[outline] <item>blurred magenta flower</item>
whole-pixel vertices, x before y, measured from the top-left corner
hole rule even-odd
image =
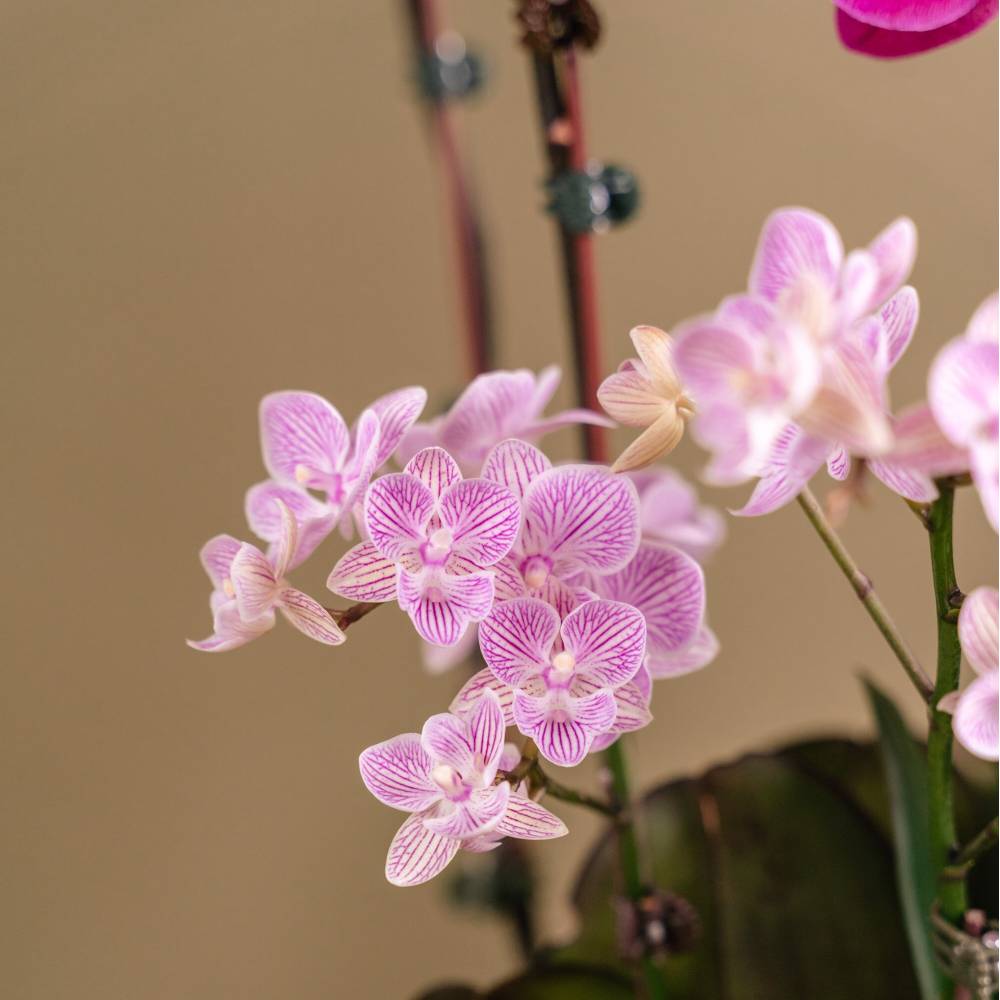
[[[929,374],[928,397],[933,414],[945,435],[954,445],[967,451],[969,468],[990,524],[997,530],[1000,519],[1000,454],[998,450],[998,429],[1000,425],[1000,337],[998,333],[998,298],[995,293],[982,303],[970,321],[965,333],[945,346],[934,360]]]
[[[562,373],[557,366],[550,366],[537,375],[526,369],[485,373],[472,380],[446,414],[429,422],[417,424],[407,433],[400,446],[400,458],[405,461],[422,448],[439,445],[452,455],[468,475],[477,474],[490,450],[501,441],[512,438],[533,442],[551,432],[567,426],[583,423],[612,426],[603,416],[586,409],[571,409],[546,418],[542,414],[559,385]]]
[[[964,690],[947,696],[938,703],[939,710],[953,712],[953,730],[960,743],[975,756],[995,762],[1000,754],[1000,726],[998,722],[1000,691],[998,683],[998,619],[1000,615],[1000,593],[993,587],[979,587],[965,598],[959,616],[959,638],[964,656],[978,675]]]
[[[916,54],[951,43],[981,28],[997,15],[998,0],[834,0],[836,5],[837,27],[841,40],[847,48],[871,56],[882,58],[897,58]]]
[[[427,719],[421,734],[404,734],[364,750],[359,759],[361,777],[369,791],[385,805],[411,814],[392,839],[386,862],[386,877],[393,885],[408,886],[424,883],[442,871],[461,848],[482,852],[496,846],[503,835],[524,839],[548,839],[565,835],[568,831],[562,821],[531,800],[511,790],[509,782],[494,783],[504,752],[504,716],[493,692],[486,692],[464,718],[446,712]]]
[[[417,452],[403,471],[378,478],[369,488],[363,509],[369,540],[354,547],[339,560],[328,580],[329,589],[352,600],[378,602],[397,600],[401,609],[407,612],[421,638],[440,647],[457,644],[470,622],[482,620],[492,608],[494,596],[493,566],[509,552],[520,528],[521,514],[517,499],[505,486],[483,479],[464,480],[456,462],[442,449],[434,447]]]

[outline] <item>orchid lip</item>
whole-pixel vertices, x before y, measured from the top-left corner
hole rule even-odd
[[[461,774],[452,767],[446,764],[438,764],[430,771],[430,778],[450,800],[459,797],[465,793],[465,786]]]
[[[526,586],[531,589],[539,589],[545,585],[551,573],[551,566],[545,557],[536,555],[528,558],[522,565],[522,573]]]

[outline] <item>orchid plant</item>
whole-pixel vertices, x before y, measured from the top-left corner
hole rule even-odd
[[[964,334],[942,347],[929,373],[927,399],[893,411],[888,379],[918,330],[919,296],[907,281],[917,252],[916,225],[905,217],[889,223],[866,246],[847,252],[835,226],[817,211],[784,207],[765,220],[745,287],[668,331],[639,324],[630,333],[633,354],[597,386],[593,348],[578,355],[578,385],[595,389],[578,408],[544,416],[560,382],[560,369],[479,372],[446,412],[426,418],[426,390],[407,386],[376,398],[350,427],[333,404],[311,391],[277,392],[261,401],[259,425],[266,480],[250,487],[244,500],[248,525],[263,547],[218,534],[201,551],[211,583],[212,635],[189,645],[205,653],[230,651],[270,631],[279,612],[305,636],[351,656],[354,624],[384,605],[396,605],[410,621],[428,670],[454,672],[454,694],[446,712],[413,721],[414,731],[360,748],[360,778],[377,801],[408,815],[388,846],[385,876],[395,886],[414,887],[439,875],[460,852],[495,853],[508,839],[546,841],[569,833],[553,802],[591,809],[610,820],[620,845],[619,946],[651,997],[667,996],[661,963],[666,932],[659,891],[645,876],[623,748],[628,735],[654,723],[654,685],[708,667],[720,652],[720,638],[708,627],[705,564],[725,536],[726,520],[664,459],[686,439],[708,452],[701,479],[711,487],[750,486],[736,517],[761,517],[797,500],[912,682],[930,720],[926,748],[927,863],[935,881],[934,914],[955,930],[967,917],[964,872],[996,840],[996,821],[965,851],[958,847],[952,796],[952,738],[987,762],[998,760],[997,589],[984,584],[964,598],[956,583],[951,544],[954,492],[971,482],[995,531],[1000,520],[998,299],[993,294],[975,312]],[[928,675],[837,533],[836,524],[866,488],[870,474],[916,513],[929,534],[939,633],[937,672]],[[918,51],[972,30],[996,9],[989,3],[865,3],[837,0],[839,30],[849,46],[882,56]],[[328,589],[350,605],[330,608],[290,584],[287,577],[337,534],[350,546],[329,562]],[[586,428],[587,462],[552,463],[539,444],[550,433],[568,427]],[[567,786],[551,769],[576,769],[596,753],[605,761],[597,791]],[[602,453],[603,433],[616,422],[639,432],[613,463]],[[586,240],[563,227],[570,273],[585,273]],[[811,494],[810,483],[824,468],[835,484],[825,507]],[[978,676],[962,689],[958,672],[962,655]],[[933,968],[920,982],[925,998],[937,988]],[[574,312],[585,342],[587,308]],[[582,19],[589,5],[574,2],[566,10]],[[588,286],[570,282],[577,307]],[[951,869],[957,856],[967,866],[957,878]]]

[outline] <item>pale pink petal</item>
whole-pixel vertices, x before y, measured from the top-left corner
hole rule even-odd
[[[968,750],[976,756],[986,760],[994,761],[998,760],[998,700],[1000,693],[997,671],[991,671],[976,678],[960,695],[953,717],[953,730],[957,739]]]
[[[425,527],[434,509],[435,499],[430,490],[414,476],[407,473],[396,473],[380,477],[369,488],[365,504],[365,523],[372,544],[387,559],[397,561],[414,552],[425,540]]]
[[[388,560],[368,541],[355,546],[342,556],[328,578],[327,585],[330,590],[339,595],[358,602],[383,602],[395,600],[397,596],[397,564]]]
[[[949,714],[953,714],[958,704],[960,695],[960,691],[953,691],[946,694],[939,699],[936,706],[937,710]]]
[[[200,560],[215,589],[223,590],[231,574],[231,566],[243,543],[230,535],[220,534],[209,540],[200,551]]]
[[[641,526],[643,539],[664,542],[678,547],[700,561],[706,559],[724,540],[726,529],[725,522],[718,510],[700,504],[696,490],[674,469],[659,468],[630,474],[639,491]]]
[[[479,757],[483,783],[490,784],[495,776],[504,745],[505,727],[503,711],[498,697],[491,689],[486,688],[477,704],[473,706],[467,717],[467,721],[472,747]]]
[[[512,795],[508,801],[506,813],[495,829],[495,833],[520,839],[533,840],[551,839],[565,836],[568,832],[566,825],[561,820],[539,804],[530,799]]]
[[[642,611],[628,604],[612,600],[594,600],[582,604],[571,613],[562,624],[561,632],[566,650],[574,656],[577,675],[592,681],[600,687],[616,687],[630,679],[638,669],[645,651],[646,641],[646,622]],[[700,579],[700,570],[691,558],[675,551],[675,555],[695,568],[695,575]],[[668,556],[667,551],[649,548],[651,552]]]
[[[509,439],[500,443],[493,448],[485,460],[482,471],[482,478],[501,484],[506,487],[521,501],[529,484],[541,474],[551,468],[551,462],[538,448],[521,440]]]
[[[471,663],[473,654],[478,648],[478,626],[472,624],[465,632],[459,642],[452,646],[438,646],[426,642],[422,644],[422,656],[424,665],[428,672],[433,675],[442,674],[463,663]]]
[[[524,498],[525,523],[522,546],[526,554],[541,554],[552,560],[554,573],[562,577],[587,569],[599,572],[611,572],[622,567],[635,553],[639,540],[638,498],[633,484],[624,477],[613,476],[603,469],[585,466],[562,466],[544,473],[531,484]]]
[[[828,454],[826,460],[827,470],[830,476],[839,481],[845,481],[850,474],[852,465],[850,455],[843,447],[837,447]]]
[[[859,318],[868,310],[879,303],[874,298],[880,277],[878,264],[875,259],[869,252],[862,250],[853,250],[846,256],[841,272],[838,299],[842,320],[849,322]]]
[[[747,503],[741,509],[732,511],[735,516],[761,516],[776,510],[793,500],[822,466],[831,446],[824,440],[808,435],[795,424],[788,424],[780,434],[773,448],[764,473]]]
[[[997,430],[994,426],[988,439],[977,442],[973,446],[970,453],[972,478],[980,497],[987,519],[995,531],[1000,530],[1000,453],[998,455]]]
[[[422,816],[418,813],[409,817],[398,830],[390,846],[386,863],[386,877],[390,883],[400,886],[412,886],[426,882],[442,871],[453,858],[461,846],[460,841],[437,834],[426,828]]]
[[[271,564],[260,551],[248,543],[243,543],[232,564],[230,577],[237,604],[241,617],[248,622],[259,617],[273,607],[277,600],[279,591],[278,583]]]
[[[440,445],[440,431],[445,417],[438,417],[430,421],[414,424],[405,434],[398,447],[394,459],[403,466],[418,452],[426,448]]]
[[[660,417],[668,401],[656,388],[644,370],[632,369],[611,374],[602,382],[597,391],[597,398],[602,408],[618,423],[631,427],[647,427]]]
[[[339,473],[349,447],[349,431],[338,411],[327,401],[317,394],[306,392],[279,392],[265,396],[260,405],[260,428],[264,462],[270,474],[278,480],[323,489],[328,485],[331,476]]]
[[[554,764],[561,766],[574,766],[582,761],[589,751],[594,738],[611,727],[617,711],[613,693],[609,690],[602,690],[581,699],[567,699],[561,708],[553,708],[548,698],[536,698],[519,691],[515,692],[514,711],[515,721],[519,730],[534,739],[542,756]]]
[[[448,413],[441,427],[441,444],[466,461],[481,461],[492,446],[501,440],[519,435],[515,432],[522,423],[530,423],[539,413],[532,408],[537,386],[535,375],[527,370],[495,371],[479,375],[470,383]]]
[[[443,526],[452,533],[452,553],[479,567],[488,567],[502,559],[509,552],[517,537],[521,522],[520,504],[512,492],[504,486],[486,479],[469,479],[453,484],[442,495],[439,505],[439,515]]]
[[[316,499],[306,491],[296,486],[280,484],[270,480],[253,485],[245,495],[245,514],[252,531],[259,537],[274,544],[280,538],[283,526],[281,512],[274,501],[279,500],[293,513],[298,525],[298,545],[289,570],[302,564],[332,531],[336,523],[336,510],[328,504]]]
[[[398,601],[401,608],[408,613],[419,635],[428,642],[441,646],[453,645],[460,640],[469,623],[485,618],[493,604],[494,592],[492,575],[487,572],[456,576],[434,570],[413,574],[401,569],[398,580]]]
[[[387,461],[423,411],[427,401],[427,391],[421,387],[407,387],[384,395],[371,404],[371,408],[378,417],[380,429],[378,449],[375,464],[376,468],[381,466]]]
[[[806,277],[818,280],[829,289],[835,288],[843,259],[843,245],[837,230],[826,218],[814,212],[799,208],[777,210],[765,222],[758,244],[748,284],[751,293],[758,294],[771,301],[777,301],[785,291]]]
[[[488,690],[495,694],[504,716],[504,726],[513,725],[513,688],[496,678],[488,667],[477,672],[466,682],[450,704],[449,711],[455,714],[463,715],[469,712],[472,707],[480,701],[484,692]]]
[[[553,397],[561,381],[562,373],[559,365],[550,365],[540,371],[535,378],[535,384],[527,410],[532,414],[537,415],[542,413]]]
[[[712,630],[703,625],[693,640],[684,647],[674,651],[652,654],[647,657],[647,665],[650,676],[655,679],[671,678],[687,674],[703,668],[713,661],[719,652],[719,642]],[[641,672],[636,676],[636,684],[640,680]]]
[[[632,732],[647,726],[653,718],[649,708],[649,697],[635,681],[630,681],[614,690],[614,695],[616,706],[616,714],[611,731],[615,733]]]
[[[998,409],[998,372],[1000,368],[1000,351],[996,343],[959,339],[951,342],[938,354],[930,369],[928,390],[930,406],[939,425],[947,437],[955,444],[968,447],[982,430],[996,420]]]
[[[691,320],[680,328],[673,345],[673,357],[685,385],[697,401],[721,397],[732,397],[734,384],[755,368],[757,361],[757,337],[746,330],[710,316]]]
[[[368,790],[385,805],[408,812],[419,812],[427,809],[442,797],[442,792],[429,776],[433,762],[422,746],[419,735],[410,732],[367,748],[359,756],[359,766],[362,779]]]
[[[483,835],[494,830],[506,813],[511,792],[509,783],[503,783],[474,790],[465,801],[456,802],[443,801],[434,814],[425,818],[424,823],[429,830],[447,836],[461,839]]]
[[[978,587],[967,595],[960,610],[958,628],[962,651],[969,664],[980,674],[1000,669],[998,658],[998,618],[1000,614],[1000,595],[995,587]]]
[[[279,580],[285,576],[296,555],[298,548],[298,524],[293,513],[283,501],[276,498],[273,502],[277,509],[280,520],[280,529],[269,556],[274,577]]]
[[[286,619],[302,633],[319,642],[329,645],[339,645],[345,641],[346,636],[323,606],[301,591],[293,588],[285,588],[279,595],[278,606]]]
[[[974,314],[967,327],[963,337],[974,342],[997,343],[1000,336],[998,310],[1000,303],[997,293],[993,293],[983,301]]]
[[[563,428],[582,424],[612,428],[616,425],[613,421],[599,413],[586,409],[575,408],[561,411],[546,418],[535,420],[518,429],[518,433],[522,438],[533,441]]]
[[[545,602],[532,598],[498,602],[480,626],[480,648],[485,662],[499,680],[511,686],[519,686],[526,676],[536,674],[548,666],[551,649],[559,631],[560,619],[555,609]]]
[[[970,459],[967,451],[952,444],[941,431],[928,404],[920,403],[904,409],[893,419],[894,446],[887,456],[887,460],[900,463],[912,470],[921,472],[933,478],[957,474],[968,470]]]
[[[720,304],[715,313],[715,320],[728,328],[736,328],[756,339],[766,338],[775,324],[778,317],[774,306],[767,300],[754,295],[741,294],[727,297]]]
[[[424,724],[420,737],[421,745],[429,756],[434,764],[447,764],[464,777],[469,778],[477,772],[476,754],[466,721],[459,717],[450,713],[439,713],[428,718]]]
[[[868,247],[868,251],[876,261],[879,273],[879,279],[871,298],[871,306],[877,306],[886,301],[907,279],[912,269],[917,250],[917,231],[914,222],[904,215],[894,221],[875,237]]]
[[[438,447],[424,448],[411,458],[405,468],[405,473],[419,481],[429,493],[434,501],[440,499],[446,489],[462,479],[461,471],[457,463],[444,449]]]
[[[377,466],[380,447],[380,428],[378,418],[373,410],[367,409],[361,415],[353,433],[353,450],[342,477],[341,516],[340,520],[341,532],[345,538],[351,538],[355,513],[363,499],[371,478]]]
[[[632,562],[625,569],[598,581],[599,589],[602,595],[633,606],[645,617],[647,650],[652,655],[681,649],[694,639],[702,625],[705,608],[705,588],[703,572],[697,562],[679,550],[664,546],[642,544]],[[586,614],[596,601],[580,608],[575,614]]]
[[[258,618],[246,622],[241,618],[235,600],[227,600],[218,604],[214,611],[213,618],[214,623],[213,634],[204,640],[188,640],[187,644],[196,650],[208,652],[222,652],[237,648],[257,638],[274,627],[275,619],[273,611],[268,610]]]
[[[923,473],[891,460],[873,459],[866,463],[872,474],[897,495],[917,503],[929,503],[937,499],[939,492],[932,479]]]

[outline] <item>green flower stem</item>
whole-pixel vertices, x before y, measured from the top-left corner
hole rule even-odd
[[[545,789],[547,794],[558,800],[587,808],[612,818],[617,818],[617,813],[613,805],[607,802],[563,785],[550,777],[536,764],[531,773],[531,777],[533,784]]]
[[[942,871],[942,879],[951,880],[963,880],[974,865],[982,856],[997,846],[1000,827],[1000,819],[994,818],[983,830],[959,851],[951,864]]]
[[[858,566],[824,513],[814,494],[806,486],[798,497],[798,501],[810,522],[847,579],[861,602],[890,647],[925,702],[930,702],[934,686],[899,631],[875,590],[871,580]]]
[[[952,720],[951,715],[936,708],[942,698],[958,689],[961,655],[956,616],[962,597],[956,581],[953,550],[953,523],[954,485],[939,481],[940,496],[929,509],[928,522],[937,625],[937,674],[932,698],[927,748],[931,857],[935,871],[943,876],[957,842],[953,803]],[[959,926],[967,905],[965,879],[940,878],[938,900],[942,916]]]

